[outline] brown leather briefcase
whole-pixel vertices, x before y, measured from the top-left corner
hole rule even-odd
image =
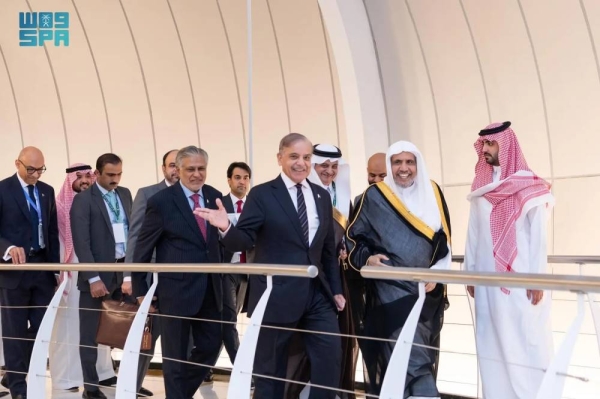
[[[138,305],[123,301],[111,300],[104,300],[102,303],[102,310],[96,337],[96,342],[110,347],[123,349],[135,315],[139,308]],[[146,323],[142,340],[141,350],[149,350],[152,342],[151,336],[150,319],[148,316]]]

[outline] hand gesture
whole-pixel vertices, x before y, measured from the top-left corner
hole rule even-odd
[[[390,259],[386,256],[382,254],[371,255],[367,260],[366,265],[369,266],[388,266],[383,263],[382,264],[381,260],[388,260]]]
[[[531,302],[534,306],[540,303],[542,299],[544,294],[543,290],[527,290],[527,297]]]
[[[437,284],[438,283],[434,283],[430,282],[425,284],[425,289],[426,293],[428,293],[435,289],[435,288]]]
[[[93,298],[99,298],[109,294],[108,290],[107,290],[105,285],[101,279],[90,284],[90,292]]]
[[[345,303],[346,303],[344,296],[340,294],[336,295],[334,295],[334,300],[336,304],[337,310],[341,312],[345,307]]]
[[[9,254],[11,256],[13,265],[14,264],[22,264],[26,263],[26,257],[25,253],[24,248],[20,247],[14,247],[10,249]]]
[[[132,282],[130,281],[123,281],[121,287],[121,289],[122,293],[128,295],[132,295]]]
[[[201,217],[207,221],[207,222],[225,232],[228,229],[230,222],[225,209],[220,199],[217,199],[216,202],[218,208],[217,210],[206,208],[197,208],[193,210],[194,214]]]

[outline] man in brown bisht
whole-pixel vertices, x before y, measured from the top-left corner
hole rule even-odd
[[[450,223],[447,207],[439,186],[429,178],[422,155],[412,143],[401,141],[390,146],[386,155],[387,175],[383,181],[372,185],[365,191],[351,219],[347,232],[348,258],[352,267],[359,269],[366,265],[371,266],[414,267],[428,269],[449,269],[451,264],[450,233]],[[436,364],[439,351],[439,336],[441,331],[445,306],[445,287],[441,284],[429,283],[424,287],[427,293],[416,330],[409,360],[403,397],[411,399],[441,398],[436,386]],[[399,280],[367,279],[364,336],[396,341],[407,319],[419,296],[418,283]],[[368,348],[363,353],[369,378],[368,393],[379,395],[396,342],[363,340],[363,345]],[[392,374],[387,378],[399,378]]]

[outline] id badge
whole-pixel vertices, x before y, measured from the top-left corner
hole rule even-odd
[[[38,224],[38,243],[41,249],[45,247],[44,235],[43,230],[43,226],[42,224]]]
[[[115,243],[125,243],[125,234],[124,223],[114,223],[112,224]]]

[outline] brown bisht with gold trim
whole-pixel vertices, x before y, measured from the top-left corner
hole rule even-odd
[[[437,184],[431,181],[437,201],[443,228],[435,232],[409,211],[386,183],[382,182],[371,186],[364,193],[347,231],[348,260],[353,268],[359,269],[366,264],[368,257],[377,254],[386,255],[390,260],[383,262],[394,267],[412,267],[429,268],[449,254],[450,221],[445,200]],[[415,334],[414,343],[419,345],[412,348],[409,363],[404,397],[439,397],[435,379],[439,351],[424,346],[438,347],[445,306],[445,287],[439,283],[434,290],[428,293],[424,305]],[[405,281],[367,279],[364,336],[396,340],[418,297],[418,283]],[[386,371],[395,343],[369,340],[361,340],[368,375],[370,393],[379,394]]]

